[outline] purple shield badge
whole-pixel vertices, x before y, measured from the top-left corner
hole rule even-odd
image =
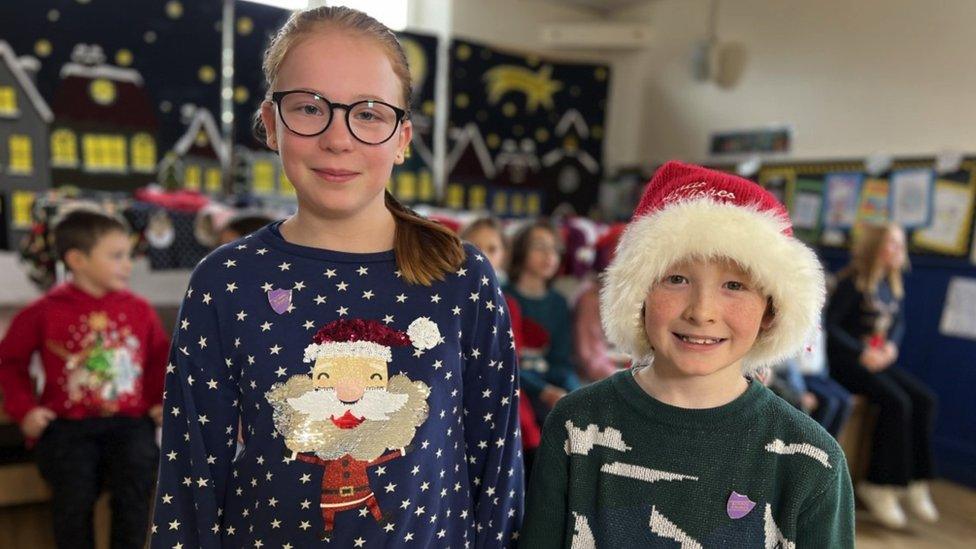
[[[268,291],[268,300],[273,310],[280,315],[287,311],[291,305],[292,299],[292,290],[278,289]]]
[[[753,501],[746,496],[733,491],[730,495],[727,502],[727,514],[732,519],[739,519],[750,513],[757,503]]]

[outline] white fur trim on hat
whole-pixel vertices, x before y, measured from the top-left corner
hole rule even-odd
[[[434,347],[440,342],[441,336],[438,326],[431,320],[427,317],[419,317],[412,322],[408,327],[407,334],[415,348],[422,350],[428,350]]]
[[[800,350],[807,335],[818,323],[825,296],[823,270],[814,252],[798,240],[781,233],[788,224],[774,212],[717,202],[709,199],[698,199],[679,202],[630,222],[621,237],[614,260],[607,270],[600,300],[601,317],[608,340],[640,362],[647,362],[653,354],[646,336],[642,315],[643,303],[652,285],[663,277],[670,266],[688,257],[713,258],[724,257],[735,261],[754,276],[760,286],[772,299],[776,313],[771,326],[760,334],[753,346],[743,359],[743,371],[750,371],[761,366],[776,364]]]
[[[392,355],[390,347],[370,341],[344,341],[340,342],[327,342],[320,344],[312,343],[305,348],[304,355],[304,362],[309,363],[315,362],[319,358],[346,357],[362,357],[382,360],[389,363],[392,359]]]

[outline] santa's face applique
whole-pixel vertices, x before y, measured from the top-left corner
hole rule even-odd
[[[407,453],[418,428],[427,420],[430,386],[420,381],[412,381],[405,375],[389,376],[389,364],[392,360],[392,348],[410,346],[420,351],[432,348],[441,341],[437,325],[424,317],[413,322],[406,332],[400,332],[376,321],[356,319],[333,321],[318,331],[305,351],[305,362],[313,364],[309,375],[297,375],[273,386],[266,395],[273,408],[274,423],[293,458],[322,468],[320,505],[324,523],[321,539],[330,539],[337,512],[365,507],[381,525],[394,519],[391,514],[383,513],[369,483],[367,468],[401,457]]]

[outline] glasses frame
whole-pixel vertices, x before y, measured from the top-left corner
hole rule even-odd
[[[271,100],[277,107],[278,115],[285,127],[294,134],[305,137],[314,137],[322,134],[328,129],[335,118],[335,109],[345,109],[344,121],[351,136],[358,141],[367,145],[380,145],[390,140],[396,133],[402,122],[409,119],[408,111],[382,101],[369,99],[359,101],[349,104],[334,102],[313,91],[301,89],[278,91],[271,93]],[[327,104],[329,108],[329,119],[326,125],[320,131],[310,134],[298,132],[289,126],[282,113],[281,100],[288,95],[299,93],[311,95]],[[396,121],[390,135],[383,140],[375,143],[365,141],[356,135],[352,129],[349,118],[352,109],[362,103],[376,103],[392,108],[396,116]]]

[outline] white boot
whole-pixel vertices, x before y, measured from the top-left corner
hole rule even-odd
[[[938,511],[931,497],[928,483],[924,481],[915,481],[910,483],[906,492],[908,508],[918,517],[927,522],[932,523],[937,522],[939,517]]]
[[[858,484],[857,494],[875,519],[888,528],[899,529],[906,527],[907,520],[904,512],[898,502],[898,490],[895,486],[871,484],[865,481]]]

